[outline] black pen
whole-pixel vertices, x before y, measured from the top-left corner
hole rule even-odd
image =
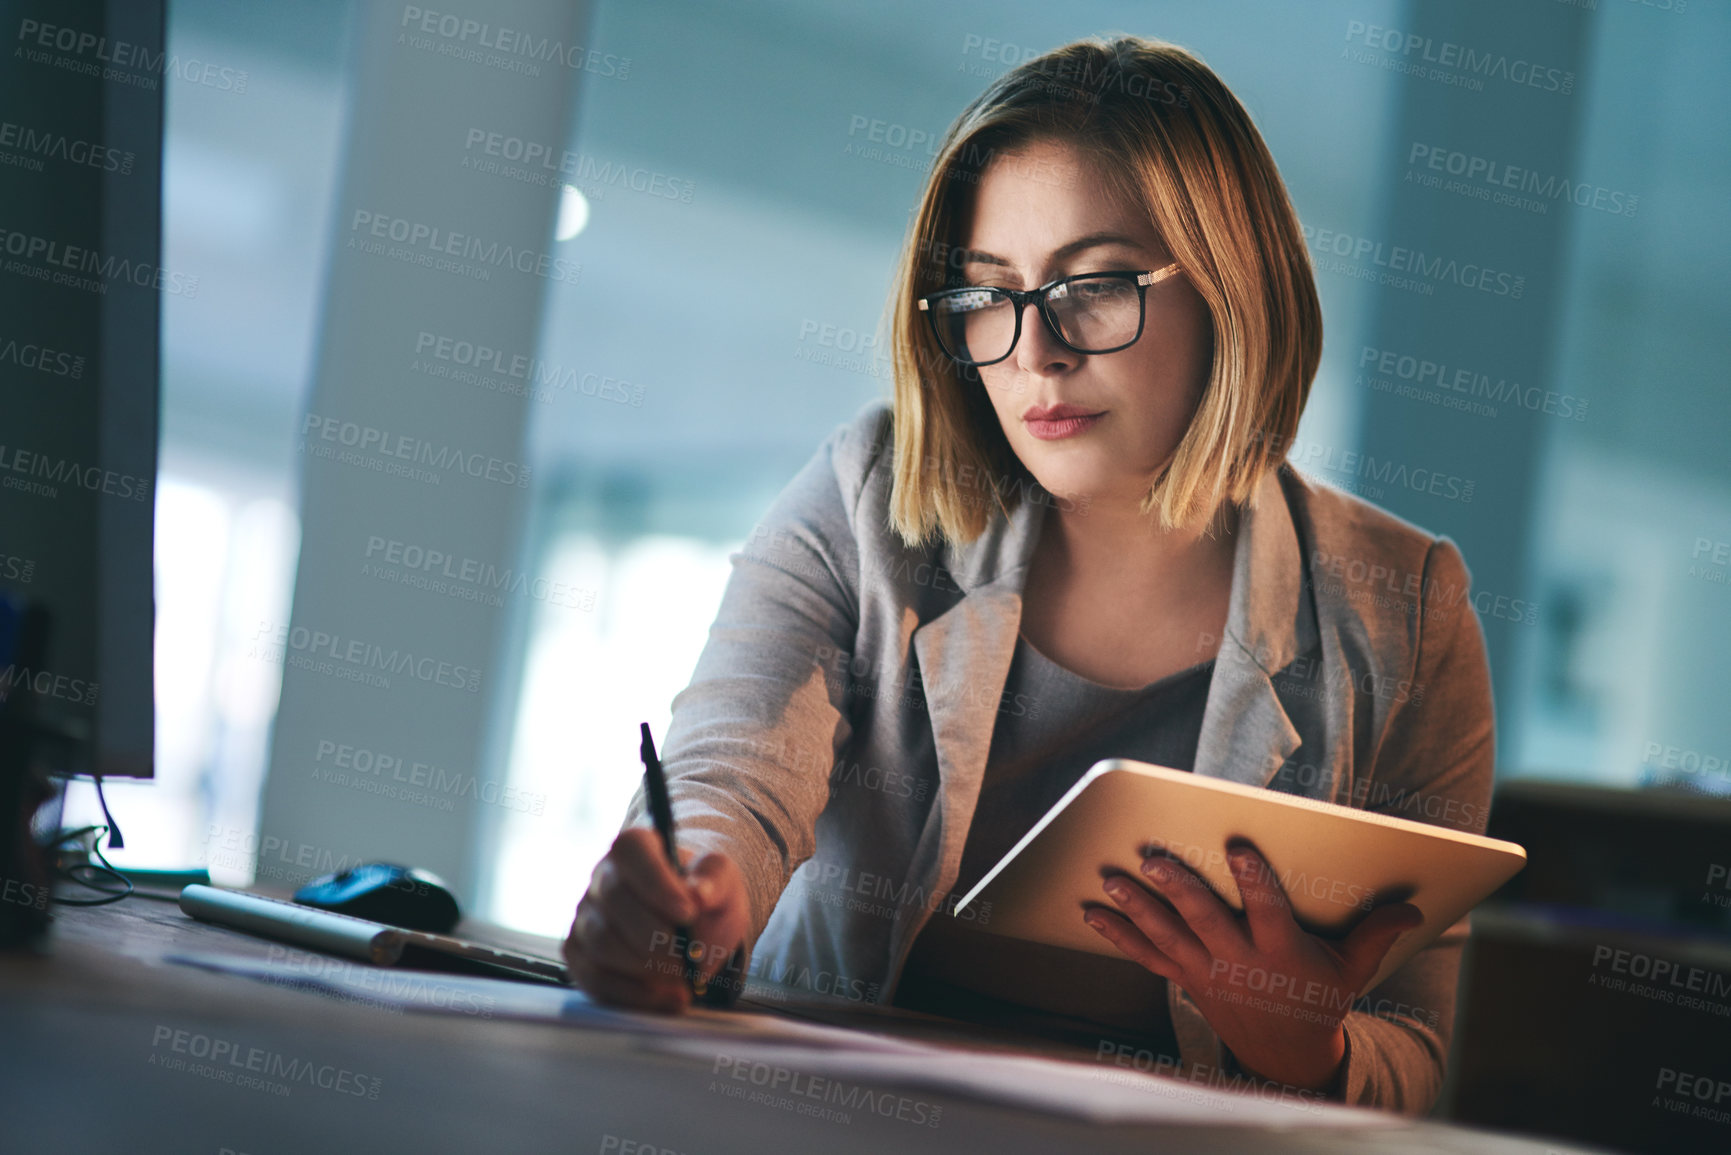
[[[640,753],[645,770],[645,784],[649,807],[654,825],[662,840],[666,855],[676,873],[683,879],[684,871],[677,854],[675,839],[675,825],[663,770],[656,752],[648,724],[640,723],[641,738]],[[707,986],[694,959],[695,944],[688,926],[675,926],[675,941],[681,944],[684,977],[694,997],[703,998]]]

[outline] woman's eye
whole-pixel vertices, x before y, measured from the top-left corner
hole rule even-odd
[[[1071,286],[1072,295],[1082,302],[1097,303],[1116,300],[1129,294],[1131,290],[1127,282],[1115,279],[1103,279],[1077,283]]]

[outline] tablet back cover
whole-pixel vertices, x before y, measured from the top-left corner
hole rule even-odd
[[[1162,851],[1184,862],[1236,911],[1243,904],[1224,853],[1230,839],[1241,837],[1255,843],[1282,884],[1299,924],[1313,933],[1340,937],[1377,904],[1409,900],[1423,912],[1424,924],[1398,939],[1365,990],[1371,990],[1523,867],[1526,853],[1518,845],[1446,828],[1373,813],[1128,760],[1098,762],[958,905],[990,902],[991,920],[979,930],[1114,957],[1119,951],[1082,920],[1087,907],[1112,905],[1101,888],[1107,874],[1123,873],[1141,882],[1140,864],[1146,854]]]

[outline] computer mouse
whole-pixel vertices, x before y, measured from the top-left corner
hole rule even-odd
[[[428,871],[385,863],[367,863],[311,880],[292,895],[296,903],[407,929],[448,934],[460,919],[460,908],[446,883]]]

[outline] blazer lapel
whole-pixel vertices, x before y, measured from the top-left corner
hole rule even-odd
[[[915,867],[935,873],[934,895],[945,893],[953,884],[982,780],[1000,700],[1018,638],[1022,601],[1019,591],[995,582],[970,593],[948,611],[917,629],[912,638],[932,728],[939,776],[938,798],[915,853]]]
[[[1279,475],[1284,467],[1265,474],[1258,487],[1254,506],[1243,511],[1235,550],[1233,583],[1228,616],[1206,702],[1193,772],[1264,788],[1302,742],[1269,677],[1311,648],[1316,636],[1314,611],[1304,584],[1302,551]]]
[[[937,795],[912,858],[912,876],[932,880],[928,906],[938,904],[953,886],[980,789],[999,706],[1019,634],[1026,569],[1042,524],[1045,505],[1023,500],[1009,518],[994,518],[980,538],[958,550],[944,546],[944,561],[964,596],[947,610],[916,628],[911,638],[933,734],[939,781]],[[898,928],[916,933],[928,910],[903,908],[897,916]]]

